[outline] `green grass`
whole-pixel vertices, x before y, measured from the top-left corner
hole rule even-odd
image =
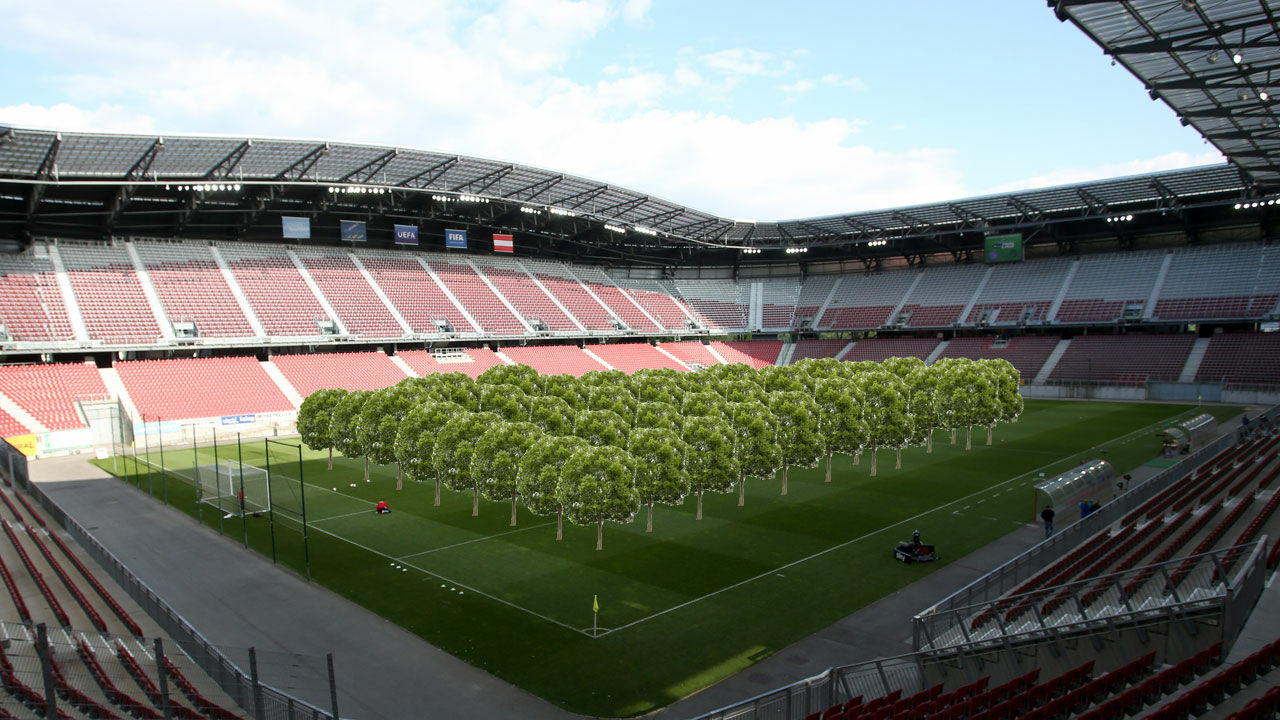
[[[445,492],[441,508],[432,506],[433,485],[408,482],[396,492],[394,467],[375,467],[371,483],[362,482],[363,461],[338,457],[328,471],[323,452],[303,449],[311,576],[317,581],[463,659],[575,713],[621,717],[649,712],[716,682],[1035,519],[1031,484],[1094,457],[1104,457],[1122,474],[1157,456],[1159,422],[1196,412],[1189,406],[1030,400],[1018,424],[998,427],[993,446],[985,446],[985,429],[975,429],[973,450],[965,452],[963,429],[954,447],[943,432],[936,433],[933,454],[914,448],[903,453],[903,470],[894,470],[894,452],[880,451],[878,477],[868,477],[869,459],[837,458],[832,484],[823,483],[822,468],[791,470],[788,496],[779,496],[780,480],[748,480],[746,507],[736,507],[737,493],[706,496],[703,521],[694,520],[693,498],[676,508],[655,508],[654,533],[645,533],[643,511],[631,525],[606,525],[603,551],[595,551],[595,528],[566,526],[564,540],[556,542],[554,519],[520,512],[517,528],[509,528],[509,504],[482,501],[479,517],[470,517],[470,494]],[[228,535],[270,555],[273,543],[267,518],[225,518],[211,506],[198,510],[192,487],[177,478],[143,471],[125,478]],[[942,564],[904,566],[891,560],[891,546],[917,528],[944,553]],[[279,563],[304,571],[303,545],[295,524],[277,518],[274,553]],[[190,449],[165,449],[166,468],[191,468],[196,454]],[[244,462],[264,466],[263,442],[245,444]],[[370,510],[377,499],[388,499],[394,513],[376,517]],[[600,596],[599,637],[591,637],[594,595]],[[1238,408],[1212,408],[1221,420],[1236,414]],[[212,462],[212,449],[200,448],[199,463]],[[283,453],[273,449],[272,464],[279,470]]]

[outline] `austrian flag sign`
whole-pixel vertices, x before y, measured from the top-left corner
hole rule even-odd
[[[494,252],[498,252],[513,253],[514,249],[513,236],[509,234],[495,234],[493,236],[493,248]]]

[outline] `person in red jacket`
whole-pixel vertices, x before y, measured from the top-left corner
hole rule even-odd
[[[388,504],[385,500],[381,500],[376,503],[375,509],[375,513],[380,514],[388,514],[391,512]]]

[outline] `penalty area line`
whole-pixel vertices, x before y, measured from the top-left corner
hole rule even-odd
[[[549,521],[535,525],[529,525],[519,528],[502,532],[492,535],[483,536],[443,546],[401,556],[396,559],[401,561],[411,558],[451,549],[474,543],[480,542],[530,530],[549,526],[554,523]]]

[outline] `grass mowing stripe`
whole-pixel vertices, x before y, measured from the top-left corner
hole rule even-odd
[[[548,522],[536,525],[522,527],[517,529],[460,542],[407,555],[401,557],[402,560],[413,557],[430,554],[496,538],[527,531],[533,529],[546,527],[555,523],[549,520]]]

